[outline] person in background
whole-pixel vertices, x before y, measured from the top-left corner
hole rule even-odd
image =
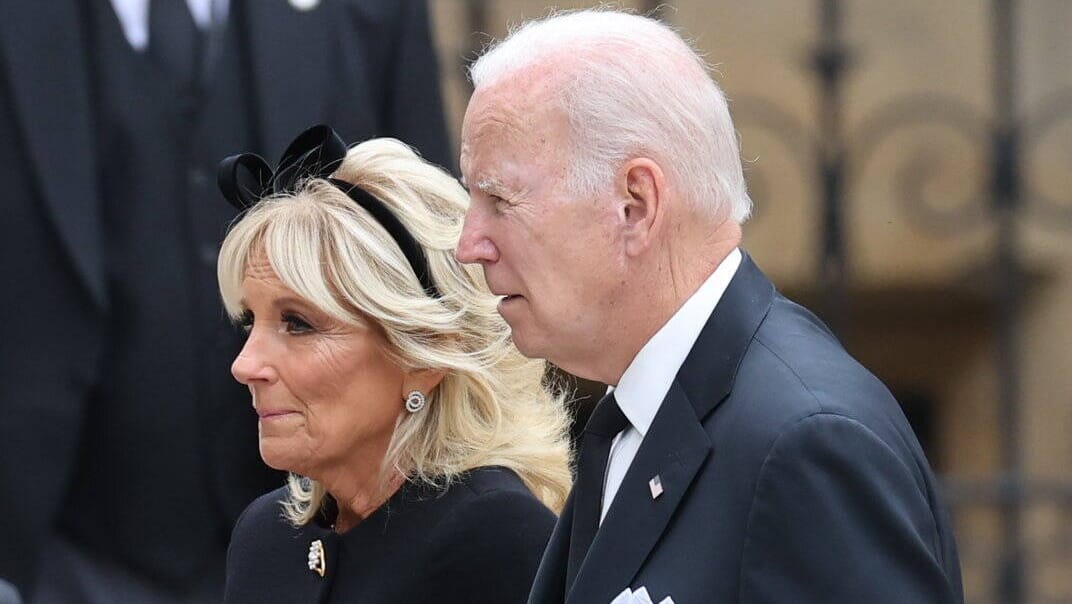
[[[561,398],[544,389],[545,362],[526,359],[510,344],[508,329],[478,271],[458,264],[452,253],[468,198],[453,176],[423,161],[398,140],[372,139],[349,150],[329,128],[319,125],[298,137],[274,172],[256,156],[229,157],[220,173],[224,195],[246,212],[227,234],[219,259],[220,290],[229,314],[248,330],[247,342],[231,367],[235,378],[249,388],[258,418],[260,453],[267,465],[291,473],[289,484],[254,501],[236,525],[228,557],[225,603],[275,602],[443,602],[503,604],[525,601],[546,543],[570,486],[566,414]],[[255,183],[272,183],[259,193]]]
[[[0,343],[0,577],[15,585],[29,603],[217,603],[222,596],[226,547],[236,517],[252,499],[284,480],[258,460],[246,393],[227,372],[242,337],[228,322],[219,300],[215,272],[218,244],[235,214],[219,203],[213,176],[218,160],[239,147],[275,154],[305,125],[329,120],[350,140],[392,135],[409,141],[434,163],[451,164],[440,105],[437,72],[424,1],[297,0],[0,0],[0,173],[5,184],[0,232],[0,281],[5,289],[0,312],[9,321]]]
[[[880,381],[854,360],[816,316],[781,296],[740,245],[751,206],[727,102],[698,54],[672,29],[650,18],[599,10],[559,14],[523,25],[470,68],[475,87],[462,130],[461,167],[473,197],[456,253],[461,262],[480,264],[518,347],[527,356],[546,359],[570,373],[615,387],[596,407],[580,441],[577,481],[540,566],[529,602],[592,604],[644,601],[688,603],[961,602],[963,598],[955,541],[934,475],[898,403]]]

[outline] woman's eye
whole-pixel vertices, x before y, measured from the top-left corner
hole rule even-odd
[[[286,313],[281,316],[283,329],[286,333],[295,334],[309,333],[313,330],[312,326],[302,318],[294,314]]]
[[[244,310],[238,318],[237,322],[240,328],[247,334],[251,331],[254,321],[254,314],[249,310]]]

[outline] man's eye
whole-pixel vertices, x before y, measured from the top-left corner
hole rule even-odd
[[[313,330],[312,326],[298,315],[289,313],[284,313],[281,318],[284,330],[286,333],[295,334],[300,334],[312,332]]]

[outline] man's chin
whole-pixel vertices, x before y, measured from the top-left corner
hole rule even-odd
[[[510,327],[510,337],[514,345],[523,356],[530,358],[547,359],[544,355],[544,351],[534,343],[523,328],[513,326],[508,319],[507,322]]]
[[[516,295],[509,295],[501,298],[497,305],[497,310],[501,316],[509,322],[511,316],[517,317],[521,310],[522,305],[526,302],[524,297]]]

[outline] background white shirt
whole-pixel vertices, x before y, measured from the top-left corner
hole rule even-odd
[[[147,48],[149,40],[149,0],[111,0],[114,11],[119,19],[126,37],[131,46],[139,51],[143,51]],[[191,15],[198,28],[205,32],[212,24],[225,22],[230,0],[186,0]]]
[[[623,413],[630,422],[630,426],[618,434],[612,443],[605,479],[600,518],[602,522],[652,422],[675,378],[696,340],[741,263],[742,255],[739,249],[735,248],[697,290],[641,349],[624,372],[617,386],[610,386]]]

